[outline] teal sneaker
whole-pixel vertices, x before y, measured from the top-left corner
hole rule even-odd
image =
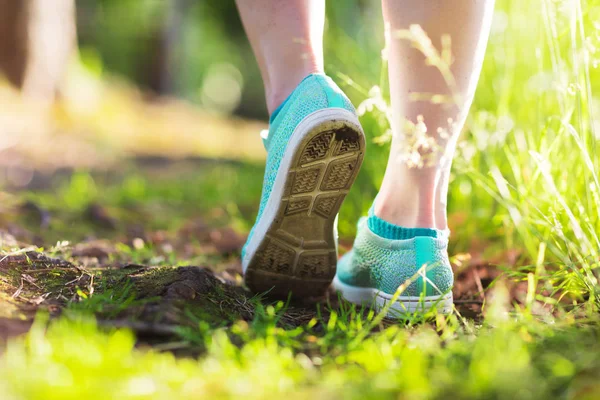
[[[242,265],[247,286],[254,291],[260,292],[269,290],[272,294],[287,296],[291,291],[295,296],[304,297],[323,295],[335,274],[337,258],[337,235],[335,228],[337,214],[342,203],[357,175],[363,160],[365,147],[364,135],[354,108],[348,99],[330,78],[322,74],[311,74],[300,83],[271,122],[267,136],[263,140],[268,153],[261,200],[257,218],[242,251]]]
[[[381,237],[372,232],[367,223],[367,218],[363,218],[359,221],[357,235],[353,249],[342,257],[338,263],[336,276],[333,283],[335,289],[347,300],[355,304],[374,305],[376,309],[380,309],[391,302],[397,290],[402,286],[400,295],[389,307],[388,317],[420,311],[425,312],[434,307],[441,313],[451,313],[453,303],[452,290],[454,277],[447,254],[448,234],[444,232],[438,237],[422,236],[401,240],[392,240]]]

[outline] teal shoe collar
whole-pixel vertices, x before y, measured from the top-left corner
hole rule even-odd
[[[285,114],[293,102],[293,98],[298,96],[297,95],[301,92],[306,81],[312,78],[322,79],[326,78],[326,75],[322,73],[313,73],[306,76],[279,106],[274,111],[271,115],[269,122],[269,129],[261,132],[261,136],[265,149],[269,151],[271,139],[281,123]]]

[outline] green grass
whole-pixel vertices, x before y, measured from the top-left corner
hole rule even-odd
[[[34,231],[39,231],[45,242],[51,244],[65,240],[77,242],[90,236],[113,238],[126,233],[128,227],[142,222],[146,230],[176,230],[192,219],[198,218],[217,225],[232,224],[240,231],[248,231],[253,223],[254,206],[260,195],[263,167],[255,164],[204,160],[190,160],[188,161],[150,164],[126,162],[119,171],[104,173],[82,170],[53,177],[40,189],[17,192],[9,206],[13,207],[12,213],[20,215],[19,223]],[[18,207],[26,201],[31,202],[50,214],[48,226],[40,228],[40,219],[37,212],[19,212]],[[107,227],[104,220],[89,216],[87,210],[90,205],[100,205],[114,222],[114,227]],[[10,220],[15,217],[9,212],[3,217]]]
[[[168,343],[137,342],[130,330],[98,327],[93,318],[116,317],[133,306],[144,307],[132,286],[99,274],[98,293],[75,292],[62,317],[49,321],[42,313],[29,335],[10,341],[0,359],[0,397],[7,399],[99,399],[274,398],[387,398],[428,399],[468,398],[489,399],[595,399],[600,397],[600,288],[598,284],[600,209],[598,104],[600,45],[600,4],[594,1],[498,0],[495,23],[474,104],[455,161],[450,193],[451,251],[480,253],[484,259],[504,260],[505,280],[521,286],[512,298],[499,280],[486,295],[482,318],[474,320],[455,313],[447,317],[415,315],[395,324],[368,310],[358,310],[346,303],[307,305],[299,318],[295,306],[215,291],[200,308],[183,308],[184,320]],[[214,220],[233,221],[237,228],[247,231],[260,192],[260,166],[203,167],[202,172],[154,179],[127,172],[113,181],[83,171],[62,182],[58,191],[18,194],[60,214],[49,227],[51,240],[78,240],[97,227],[79,223],[87,204],[97,202],[113,211],[119,223],[117,234],[124,232],[128,221],[147,220],[148,229],[177,231],[190,217],[210,215]],[[374,83],[385,88],[385,67],[379,58],[382,38],[341,23],[354,19],[358,9],[328,1],[331,23],[328,29],[328,68],[358,105],[367,98]],[[356,221],[368,208],[380,182],[388,147],[372,144],[357,184],[342,209],[341,233],[350,238]],[[125,259],[170,266],[199,260],[166,258],[157,248],[128,246],[120,251]],[[360,118],[371,139],[384,136],[389,124],[377,109]],[[192,350],[194,357],[175,357],[181,349]],[[246,300],[244,313],[235,307]],[[518,256],[502,256],[510,251]]]
[[[482,326],[475,326],[454,316],[429,324],[416,323],[383,327],[374,323],[377,317],[358,315],[352,307],[332,314],[326,320],[314,319],[305,325],[292,328],[280,322],[281,305],[258,309],[253,322],[240,321],[227,328],[212,328],[202,324],[191,338],[203,344],[207,350],[200,359],[177,358],[167,352],[135,347],[135,337],[126,330],[99,330],[91,319],[65,318],[55,322],[44,332],[45,319],[40,316],[29,336],[10,345],[0,362],[4,390],[24,398],[67,399],[233,398],[237,396],[260,398],[285,396],[295,398],[398,398],[483,398],[511,399],[596,398],[600,393],[598,379],[600,336],[597,317],[576,323],[569,317],[550,325],[525,312],[509,313],[500,302],[493,303]]]

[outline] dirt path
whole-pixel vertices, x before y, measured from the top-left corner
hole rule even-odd
[[[5,208],[0,211],[0,338],[5,338],[27,332],[37,312],[43,310],[53,316],[83,314],[94,315],[102,325],[110,327],[127,327],[135,331],[140,341],[161,348],[186,337],[186,330],[207,324],[211,327],[230,326],[237,320],[253,321],[256,307],[262,307],[278,300],[248,292],[243,286],[239,256],[245,237],[243,233],[251,223],[256,193],[250,191],[262,171],[258,168],[235,163],[194,160],[175,162],[155,159],[138,162],[132,168],[113,173],[79,174],[69,170],[51,176],[37,175],[27,186],[4,193]],[[483,297],[480,293],[500,274],[483,259],[462,254],[453,259],[457,278],[455,296],[457,308],[464,316],[479,318]],[[279,322],[291,327],[305,324],[318,314],[337,307],[337,295],[330,292],[321,298],[290,302]],[[176,348],[184,354],[196,353],[202,349],[189,345]],[[341,252],[346,251],[351,244],[351,238],[341,242]],[[222,191],[214,193],[216,186]]]

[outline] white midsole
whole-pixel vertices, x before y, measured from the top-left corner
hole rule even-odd
[[[451,312],[453,307],[453,297],[451,292],[443,295],[429,296],[422,297],[418,296],[399,296],[396,301],[389,305],[394,296],[383,292],[375,288],[367,287],[360,287],[349,285],[339,280],[336,275],[332,283],[336,291],[340,292],[343,298],[352,303],[360,305],[373,306],[378,310],[383,309],[387,304],[389,307],[387,315],[390,316],[418,312],[427,312],[434,307],[439,313],[447,314]]]
[[[244,273],[274,220],[278,209],[278,204],[283,196],[285,182],[287,178],[292,161],[305,135],[318,125],[324,122],[335,120],[345,121],[351,123],[360,129],[360,124],[358,119],[354,113],[342,108],[328,108],[316,111],[306,116],[296,127],[290,138],[279,168],[275,181],[268,200],[262,215],[256,226],[252,237],[246,248],[245,256],[242,261],[242,268]]]

